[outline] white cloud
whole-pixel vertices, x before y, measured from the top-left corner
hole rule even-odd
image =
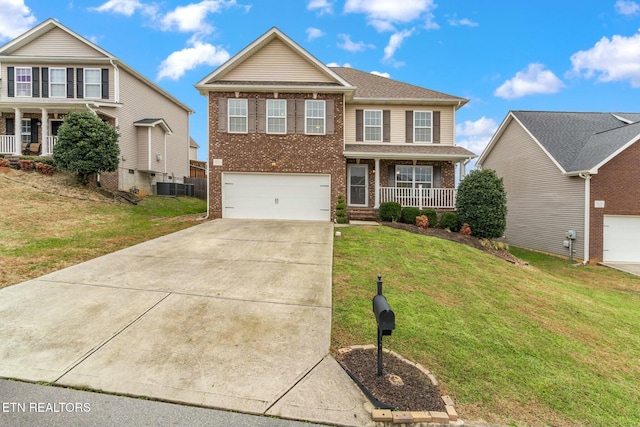
[[[392,34],[389,40],[388,45],[384,48],[384,52],[383,61],[388,61],[392,59],[396,51],[402,44],[405,38],[409,37],[414,33],[414,29],[409,30],[405,30]]]
[[[347,0],[344,7],[344,13],[361,13],[366,15],[369,24],[373,26],[379,31],[395,31],[395,24],[405,24],[421,18],[426,14],[435,8],[434,0],[391,1],[387,0]]]
[[[320,15],[325,14],[333,14],[333,3],[326,0],[310,0],[307,6],[307,10],[317,10]]]
[[[100,12],[108,12],[120,14],[127,16],[132,16],[138,9],[145,13],[152,14],[156,11],[156,6],[149,4],[145,4],[137,0],[110,0],[97,7],[89,8],[89,10]]]
[[[637,33],[630,37],[615,35],[610,39],[604,37],[594,45],[594,47],[585,51],[579,51],[571,56],[571,60],[573,67],[573,72],[586,78],[591,78],[597,75],[597,80],[603,82],[608,82],[624,80],[629,80],[632,87],[640,87],[640,33]]]
[[[470,20],[467,18],[464,18],[460,19],[450,19],[448,23],[452,26],[462,26],[475,27],[479,26],[479,24]]]
[[[375,70],[370,72],[371,74],[387,78],[389,78],[391,77],[389,73],[385,72],[383,72],[375,71]]]
[[[185,6],[178,6],[172,11],[166,14],[160,21],[161,28],[165,31],[193,32],[201,34],[207,34],[213,31],[213,27],[206,22],[207,14],[219,12],[224,8],[230,7],[235,4],[235,0],[206,0],[198,3],[192,3]]]
[[[353,42],[348,34],[339,34],[338,37],[343,40],[342,43],[338,43],[337,46],[342,49],[351,52],[358,52],[363,51],[369,48],[373,49],[376,45],[368,44],[362,41],[357,42]]]
[[[327,67],[337,67],[352,68],[352,66],[350,63],[346,62],[344,64],[340,65],[339,63],[335,62],[331,62],[326,64]]]
[[[535,94],[547,94],[556,93],[564,87],[564,83],[549,70],[546,70],[543,64],[535,63],[531,63],[525,70],[517,72],[515,76],[505,82],[495,90],[494,95],[506,99],[513,99]]]
[[[160,80],[166,78],[177,80],[186,72],[200,65],[217,66],[228,60],[230,56],[226,50],[220,47],[198,41],[194,41],[193,46],[171,53],[160,65],[157,79]]]
[[[461,124],[456,125],[457,144],[466,148],[479,155],[485,148],[498,127],[497,123],[492,119],[484,116],[475,121],[468,120]]]
[[[24,0],[0,0],[0,9],[3,13],[0,13],[0,40],[6,40],[14,38],[22,34],[30,29],[35,24],[37,20],[30,9],[24,4]]]
[[[326,34],[318,28],[310,27],[306,29],[307,39],[307,41],[311,41],[317,38],[324,36]]]
[[[429,12],[425,14],[425,28],[429,30],[435,30],[440,29],[440,25],[435,22],[435,16],[433,13]]]
[[[626,0],[617,0],[614,6],[617,13],[624,15],[634,15],[640,13],[640,5],[634,1]]]

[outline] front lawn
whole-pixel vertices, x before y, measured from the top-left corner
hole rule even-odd
[[[517,266],[470,247],[433,237],[418,235],[386,227],[347,227],[334,242],[333,303],[334,308],[332,342],[333,350],[352,344],[376,344],[376,321],[371,311],[371,299],[375,293],[377,274],[383,275],[384,291],[396,316],[396,328],[393,335],[384,339],[385,346],[430,369],[441,383],[442,392],[452,396],[462,419],[514,425],[554,425],[629,426],[640,424],[640,278],[598,266],[572,267],[566,260],[513,248],[515,255],[530,262],[531,266]]]

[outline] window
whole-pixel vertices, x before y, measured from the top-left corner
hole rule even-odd
[[[432,111],[414,111],[414,142],[432,143]]]
[[[32,97],[32,69],[29,67],[15,67],[15,92],[17,97]]]
[[[382,142],[382,110],[364,110],[364,141],[375,142]]]
[[[248,123],[248,112],[247,99],[228,99],[228,133],[247,133]]]
[[[306,100],[305,105],[305,134],[325,134],[325,100]]]
[[[66,97],[66,68],[49,68],[49,84],[50,86],[49,91],[50,97],[55,98],[62,98]]]
[[[85,98],[101,98],[101,69],[84,69],[84,94]]]
[[[432,166],[406,166],[398,165],[396,168],[396,187],[407,188],[419,188],[420,184],[424,188],[432,188],[433,169]]]
[[[269,99],[266,101],[267,113],[267,133],[278,134],[286,134],[286,100],[281,100]]]
[[[21,122],[21,142],[24,143],[30,143],[31,141],[31,119],[22,119]]]

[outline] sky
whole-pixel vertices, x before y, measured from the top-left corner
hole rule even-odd
[[[584,111],[599,112],[640,112],[637,102],[640,92],[640,0],[524,0],[208,0],[202,1],[98,0],[0,0],[0,45],[7,42],[48,18],[53,18],[122,60],[195,111],[191,118],[191,135],[200,146],[198,159],[207,159],[207,100],[194,88],[195,84],[272,27],[277,27],[324,64],[351,67],[470,100],[456,115],[456,143],[479,155],[510,110]]]

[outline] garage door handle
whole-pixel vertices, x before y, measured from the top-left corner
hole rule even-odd
[[[275,204],[277,205],[279,203],[279,199],[277,198],[275,198]]]

